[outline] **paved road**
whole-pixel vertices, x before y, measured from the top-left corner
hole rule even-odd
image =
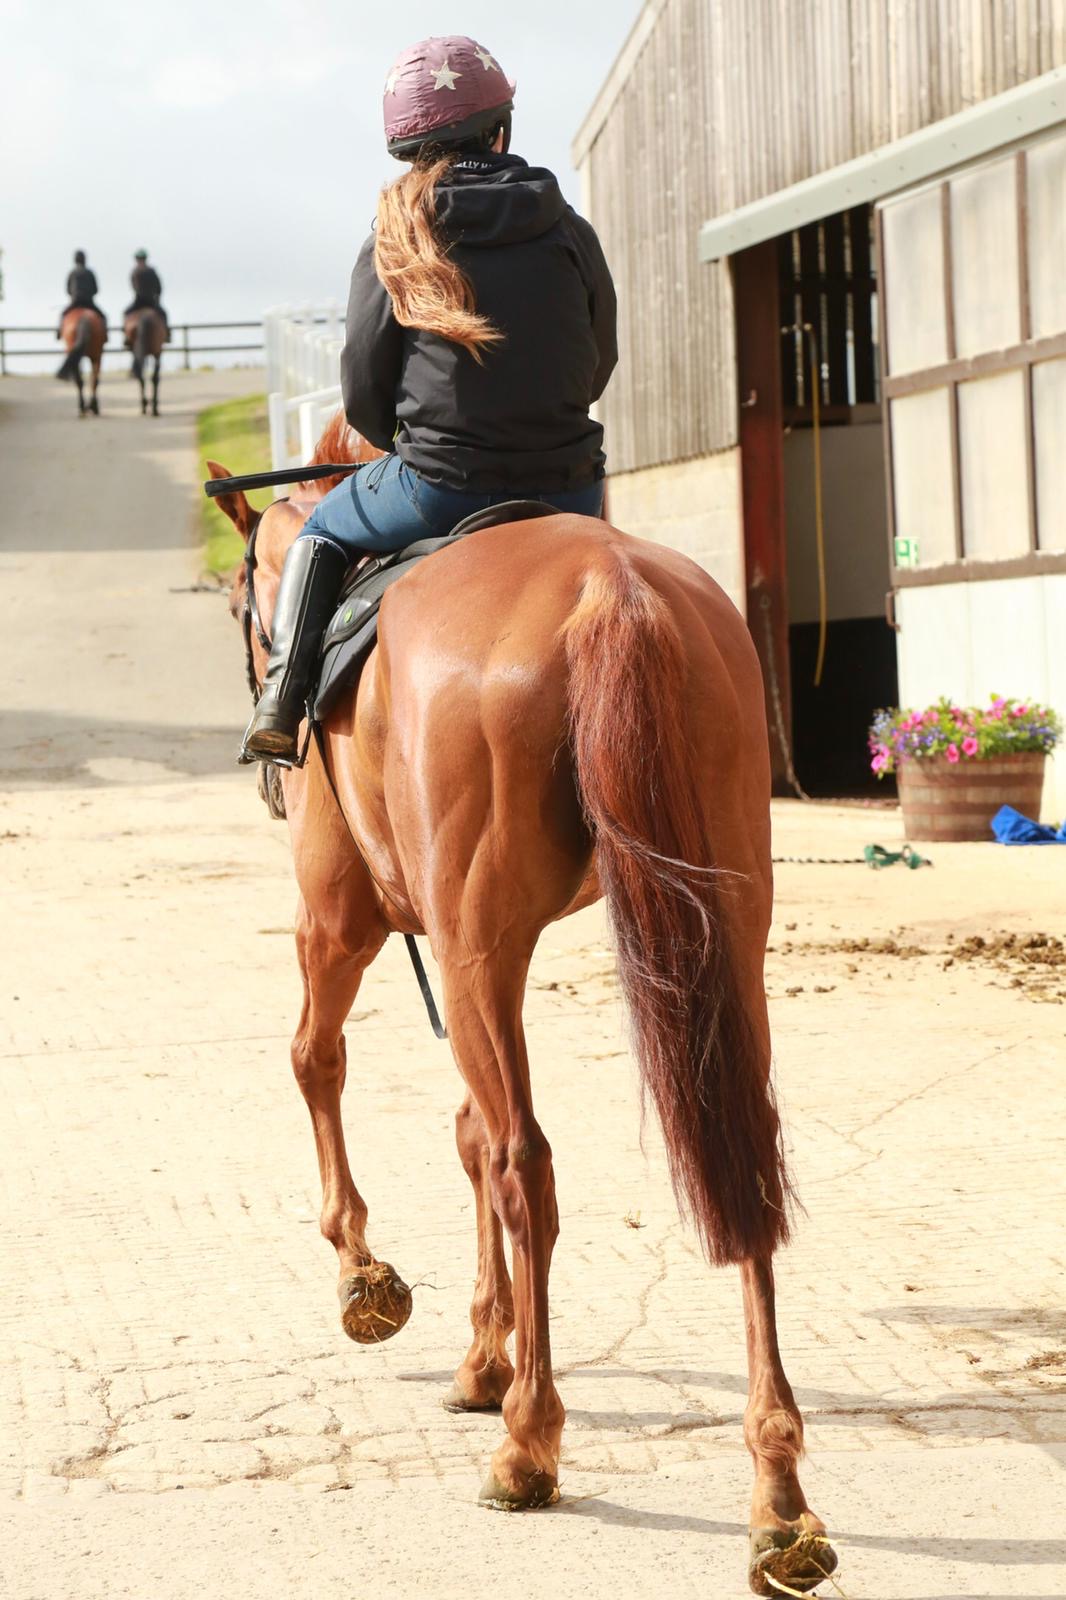
[[[195,582],[193,413],[242,378],[198,374],[168,383],[160,422],[141,421],[123,384],[108,382],[100,422],[70,417],[68,393],[36,379],[0,384],[4,646],[0,797],[6,955],[0,1021],[5,1156],[0,1284],[0,1592],[17,1600],[441,1596],[701,1596],[743,1592],[748,1468],[740,1436],[745,1373],[736,1274],[707,1272],[675,1217],[655,1130],[640,1144],[637,1100],[600,912],[583,914],[547,938],[534,970],[528,1009],[538,1105],[556,1151],[563,1229],[553,1275],[555,1348],[568,1415],[560,1510],[535,1517],[490,1517],[472,1503],[499,1422],[444,1414],[437,1401],[463,1349],[473,1264],[472,1204],[450,1140],[457,1074],[425,1024],[399,949],[388,948],[366,982],[349,1035],[348,1128],[376,1248],[419,1286],[413,1320],[393,1345],[366,1351],[344,1341],[335,1319],[332,1253],[316,1233],[317,1187],[310,1133],[286,1063],[298,989],[289,936],[293,896],[284,832],[269,821],[231,755],[245,707],[239,641],[219,596],[189,591]],[[1066,1586],[1066,1331],[1063,1324],[1063,973],[1038,945],[1023,959],[964,946],[968,933],[1062,931],[1066,851],[996,851],[992,846],[939,850],[934,872],[783,867],[769,978],[784,1107],[807,1216],[779,1270],[781,1342],[809,1430],[806,1488],[836,1536],[849,1596],[1058,1596]],[[899,836],[894,813],[780,805],[774,826],[781,854],[838,855]]]

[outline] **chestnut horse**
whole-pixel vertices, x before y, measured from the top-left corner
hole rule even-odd
[[[151,382],[151,415],[159,416],[158,400],[161,356],[165,339],[165,325],[161,314],[153,308],[147,307],[127,314],[124,321],[124,338],[133,355],[131,374],[140,383],[142,415],[147,414],[149,407],[148,393],[145,380],[145,362],[152,357],[154,364]]]
[[[392,931],[426,933],[440,968],[450,1044],[468,1092],[457,1115],[457,1147],[475,1192],[478,1275],[471,1312],[473,1339],[444,1403],[450,1410],[502,1410],[507,1433],[494,1455],[480,1498],[508,1510],[553,1503],[565,1411],[552,1378],[547,1275],[558,1228],[551,1151],[535,1112],[521,1013],[528,966],[542,929],[602,894],[607,902],[643,1083],[660,1116],[675,1189],[713,1263],[740,1265],[750,1378],[743,1433],[755,1464],[750,1581],[757,1593],[772,1593],[771,1577],[808,1590],[836,1564],[821,1521],[810,1511],[796,1474],[804,1430],[776,1343],[772,1253],[788,1236],[790,1191],[770,1077],[771,1046],[762,971],[772,903],[768,751],[760,667],[743,618],[709,575],[684,556],[586,517],[560,514],[474,533],[419,565],[385,594],[377,643],[355,688],[328,717],[322,734],[329,776],[313,745],[305,767],[283,777],[299,897],[296,939],[305,992],[291,1060],[311,1117],[323,1186],[322,1232],[338,1251],[343,1326],[362,1343],[392,1337],[410,1313],[410,1292],[367,1243],[367,1207],[351,1177],[340,1116],[347,1057],[343,1029],[364,972]],[[245,538],[256,528],[254,589],[267,628],[284,555],[315,500],[336,479],[306,485],[259,516],[236,490],[217,499]],[[315,462],[355,460],[354,437],[338,417],[320,441]],[[243,568],[232,590],[235,616],[249,606]],[[253,665],[260,681],[266,659],[253,634]],[[503,1229],[512,1241],[513,1294],[503,1247]]]
[[[90,308],[72,308],[65,313],[61,325],[61,335],[68,353],[56,375],[65,381],[73,381],[77,387],[79,415],[83,416],[89,413],[99,415],[98,384],[106,333],[105,323],[99,313]],[[84,395],[81,368],[82,359],[87,357],[91,365],[90,395],[87,402]]]

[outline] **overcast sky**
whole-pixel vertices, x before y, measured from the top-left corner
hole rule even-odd
[[[494,53],[517,84],[514,150],[554,169],[571,201],[580,199],[568,148],[643,0],[402,0],[172,0],[131,6],[127,0],[0,0],[3,76],[0,94],[0,236],[4,287],[0,323],[49,323],[60,307],[73,249],[84,248],[99,280],[101,305],[113,317],[125,305],[132,252],[143,245],[163,277],[166,303],[174,321],[254,318],[269,304],[346,297],[350,266],[373,217],[379,187],[402,169],[383,150],[381,90],[392,59],[408,44],[428,34],[469,33]]]

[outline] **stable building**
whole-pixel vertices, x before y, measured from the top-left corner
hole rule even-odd
[[[859,793],[869,785],[864,732],[875,708],[938,699],[980,703],[994,692],[1066,707],[1066,325],[1066,0],[819,0],[783,7],[775,0],[649,0],[573,143],[587,213],[599,231],[619,289],[621,362],[600,407],[607,437],[611,521],[631,532],[678,546],[706,566],[745,612],[763,665],[776,781],[786,792],[790,763],[810,793]],[[1066,813],[1066,758],[1050,765],[1047,813]]]

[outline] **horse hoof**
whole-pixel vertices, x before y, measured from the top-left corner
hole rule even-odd
[[[475,1413],[498,1414],[502,1409],[502,1402],[494,1399],[480,1401],[470,1400],[456,1383],[451,1388],[441,1401],[443,1409],[453,1414]]]
[[[502,1482],[493,1468],[489,1473],[479,1493],[479,1503],[487,1508],[507,1512],[533,1511],[556,1504],[560,1498],[557,1480],[554,1474],[540,1469],[514,1476],[511,1482]]]
[[[409,1319],[412,1308],[412,1291],[399,1277],[391,1265],[384,1262],[371,1262],[365,1269],[342,1279],[338,1287],[342,1325],[346,1334],[355,1342],[366,1345],[381,1344],[399,1332]]]
[[[500,1413],[503,1399],[513,1379],[513,1371],[506,1371],[489,1381],[476,1383],[469,1389],[463,1386],[457,1378],[441,1402],[444,1409],[452,1413]]]
[[[777,1585],[802,1594],[812,1590],[836,1569],[839,1559],[825,1535],[770,1528],[754,1529],[750,1535],[749,1586],[756,1595],[775,1596],[781,1592]]]

